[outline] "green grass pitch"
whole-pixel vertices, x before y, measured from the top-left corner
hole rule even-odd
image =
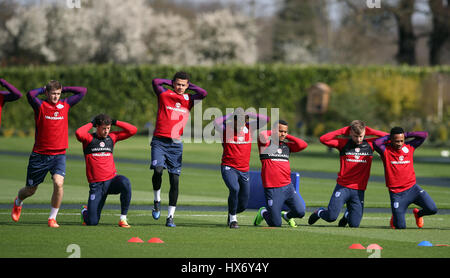
[[[420,242],[426,240],[434,244],[450,244],[450,214],[441,213],[425,218],[425,227],[418,230],[411,213],[407,215],[407,230],[389,230],[390,213],[384,212],[365,212],[360,228],[354,229],[337,227],[337,222],[329,223],[320,220],[312,227],[306,223],[313,207],[326,206],[335,185],[335,180],[322,178],[301,178],[300,190],[307,207],[307,215],[302,219],[295,219],[299,227],[291,228],[285,224],[280,228],[269,228],[265,224],[256,228],[252,223],[257,210],[248,210],[238,216],[240,229],[232,230],[225,226],[227,190],[222,180],[219,167],[211,169],[184,166],[180,180],[180,195],[175,218],[176,228],[167,228],[164,224],[167,211],[163,209],[160,221],[153,220],[149,210],[141,209],[138,205],[151,205],[153,198],[151,183],[152,172],[148,170],[150,155],[149,139],[145,137],[135,137],[117,144],[115,150],[116,159],[125,158],[139,161],[116,162],[118,172],[130,178],[133,190],[132,205],[128,216],[131,229],[117,228],[119,210],[114,208],[104,209],[99,226],[93,227],[81,226],[79,210],[71,208],[61,209],[57,219],[61,227],[57,229],[47,228],[46,221],[48,216],[52,189],[51,181],[48,176],[35,195],[25,201],[21,220],[15,224],[10,217],[10,206],[20,187],[24,186],[29,153],[33,144],[33,138],[0,138],[0,151],[13,151],[17,154],[0,154],[0,227],[2,236],[0,242],[0,258],[66,258],[73,255],[71,244],[79,245],[79,255],[83,258],[311,258],[365,258],[376,255],[382,258],[449,258],[450,247],[421,247],[416,245]],[[68,159],[63,205],[77,207],[87,202],[88,186],[85,175],[84,160]],[[323,146],[311,144],[308,149],[292,158],[291,167],[299,170],[320,171],[334,173],[338,171],[338,157],[336,153],[327,153]],[[222,151],[220,144],[184,144],[184,164],[219,164]],[[389,196],[384,183],[370,182],[365,197],[365,208],[389,208]],[[450,206],[450,187],[420,184],[434,199],[439,209],[449,210]],[[417,176],[449,178],[448,164],[415,163]],[[377,254],[363,250],[352,250],[347,247],[354,243],[359,243],[366,247],[374,242],[384,248]],[[81,144],[72,138],[68,155],[82,156]],[[163,177],[162,196],[163,206],[167,206],[168,178],[166,173]],[[436,156],[440,150],[424,148],[417,150],[416,156]],[[381,161],[375,158],[372,169],[372,175],[383,176]],[[115,206],[119,204],[118,196],[110,196],[105,204]],[[259,163],[255,148],[251,162],[252,168],[258,169]],[[128,243],[131,237],[140,237],[144,243]],[[149,238],[159,237],[164,243],[148,243]],[[202,209],[202,205],[209,208],[213,205],[217,209]],[[48,209],[41,207],[47,205]]]

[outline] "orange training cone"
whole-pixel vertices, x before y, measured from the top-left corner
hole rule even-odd
[[[367,249],[378,250],[382,250],[383,248],[377,244],[373,243],[375,244],[370,244],[367,248]]]
[[[159,238],[154,237],[154,238],[149,239],[148,242],[149,243],[164,243],[164,241],[163,241]]]
[[[135,243],[140,243],[144,242],[143,240],[138,237],[133,237],[129,239],[128,242]]]
[[[364,249],[366,248],[362,245],[358,243],[355,243],[351,245],[350,244],[349,249]]]

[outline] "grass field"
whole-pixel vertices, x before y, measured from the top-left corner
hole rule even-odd
[[[108,257],[195,258],[366,258],[373,254],[363,250],[351,250],[347,247],[354,243],[360,243],[364,246],[375,243],[383,247],[379,255],[383,258],[415,258],[419,257],[450,258],[450,247],[418,247],[418,243],[425,240],[438,244],[450,244],[450,215],[441,213],[425,218],[425,228],[417,229],[412,214],[407,215],[407,230],[392,230],[388,228],[390,214],[386,212],[365,213],[359,229],[338,228],[336,223],[326,223],[320,219],[313,227],[306,224],[312,208],[327,205],[335,184],[335,180],[318,178],[301,178],[300,190],[308,210],[305,218],[296,220],[299,227],[291,228],[286,225],[280,228],[254,227],[252,223],[257,210],[248,210],[238,216],[241,229],[231,230],[225,227],[227,190],[222,180],[219,168],[183,167],[180,185],[180,194],[175,221],[177,227],[173,229],[164,226],[167,211],[163,210],[161,220],[153,221],[150,210],[132,209],[129,213],[130,230],[117,227],[119,210],[115,209],[105,209],[100,223],[97,227],[87,227],[80,225],[79,209],[61,209],[58,217],[59,229],[49,229],[46,225],[49,209],[34,207],[30,204],[49,205],[52,188],[51,181],[48,176],[35,195],[25,201],[22,218],[17,224],[10,219],[10,206],[19,188],[24,185],[29,154],[33,144],[33,138],[0,138],[0,151],[13,151],[17,154],[0,154],[0,227],[2,234],[0,245],[0,258],[65,258],[72,254],[66,250],[70,244],[78,244],[81,258]],[[118,172],[130,178],[133,190],[132,205],[151,205],[153,198],[151,179],[152,172],[148,170],[150,153],[149,139],[145,137],[134,137],[115,146],[115,158],[132,159],[137,161],[116,162]],[[337,152],[328,153],[323,146],[311,144],[304,152],[294,155],[290,166],[301,173],[302,170],[337,173],[339,165]],[[77,159],[68,159],[63,204],[81,205],[86,203],[88,195],[84,161]],[[219,165],[221,154],[221,144],[185,144],[183,160],[186,165],[197,164]],[[370,182],[365,197],[365,208],[389,208],[389,196],[384,183]],[[450,178],[449,164],[435,163],[415,163],[416,176]],[[421,185],[435,201],[439,209],[450,209],[450,186]],[[438,157],[440,150],[423,147],[416,152],[416,156]],[[71,137],[68,154],[82,156],[81,144]],[[374,159],[372,175],[383,176],[383,171],[380,159]],[[162,191],[163,206],[167,205],[168,177],[164,174]],[[250,165],[256,169],[260,166],[255,148]],[[118,205],[118,196],[109,196],[106,204]],[[146,243],[153,236],[164,240],[163,244]],[[145,243],[127,243],[131,237],[140,237]],[[203,209],[198,206],[217,206],[214,210]]]

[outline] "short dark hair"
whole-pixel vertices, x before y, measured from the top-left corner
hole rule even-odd
[[[57,90],[62,89],[62,86],[60,82],[55,80],[50,80],[52,81],[49,81],[45,87],[46,92],[51,92]]]
[[[390,132],[390,137],[391,137],[396,134],[403,134],[404,132],[403,128],[401,127],[396,126],[398,127],[393,127]]]
[[[177,72],[176,72],[172,80],[173,81],[175,81],[177,79],[188,80],[189,82],[190,78],[190,77],[188,73],[181,71]]]
[[[278,124],[279,124],[283,125],[288,126],[288,125],[287,121],[280,119],[279,121],[278,119]]]
[[[93,121],[94,126],[109,125],[113,124],[112,123],[112,120],[110,116],[105,114],[100,114],[96,116]]]
[[[278,125],[280,124],[283,125],[288,126],[288,125],[287,121],[280,119],[276,121],[273,124],[272,129],[278,129]]]

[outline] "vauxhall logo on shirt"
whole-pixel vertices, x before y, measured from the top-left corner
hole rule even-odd
[[[63,120],[64,118],[65,117],[61,115],[59,111],[55,111],[54,110],[53,115],[45,115],[45,119],[54,120]],[[65,108],[64,107],[64,105],[60,104],[59,103],[56,107],[59,109]]]
[[[394,161],[391,161],[391,164],[395,165],[398,164],[408,164],[412,162],[410,160],[405,160],[405,158],[407,159],[407,157],[404,156],[408,153],[409,153],[409,149],[406,147],[404,147],[401,149],[404,154],[405,155],[402,155],[398,156],[398,160]]]
[[[94,134],[93,138],[94,137],[90,144],[86,147],[84,151],[85,155],[88,154],[92,154],[92,156],[103,157],[111,156],[112,154],[114,145],[110,137],[108,136],[107,138],[103,139],[97,138]]]
[[[372,157],[373,155],[373,151],[367,142],[363,142],[362,144],[357,146],[350,140],[349,141],[346,146],[342,149],[341,154],[345,156],[345,160],[349,162],[360,163],[366,163],[368,162],[366,157]]]
[[[176,102],[174,106],[176,106],[175,107],[168,105],[166,105],[166,109],[175,111],[183,113],[187,113],[189,112],[186,108],[180,107],[183,105],[179,102]],[[183,96],[185,100],[189,100],[189,95],[187,94],[183,94]],[[170,95],[173,95],[175,93],[170,93]]]
[[[271,141],[271,144],[265,149],[263,151],[260,155],[261,160],[265,159],[269,159],[277,161],[288,161],[289,159],[290,151],[289,147],[285,144],[282,141],[280,145],[273,144]]]

